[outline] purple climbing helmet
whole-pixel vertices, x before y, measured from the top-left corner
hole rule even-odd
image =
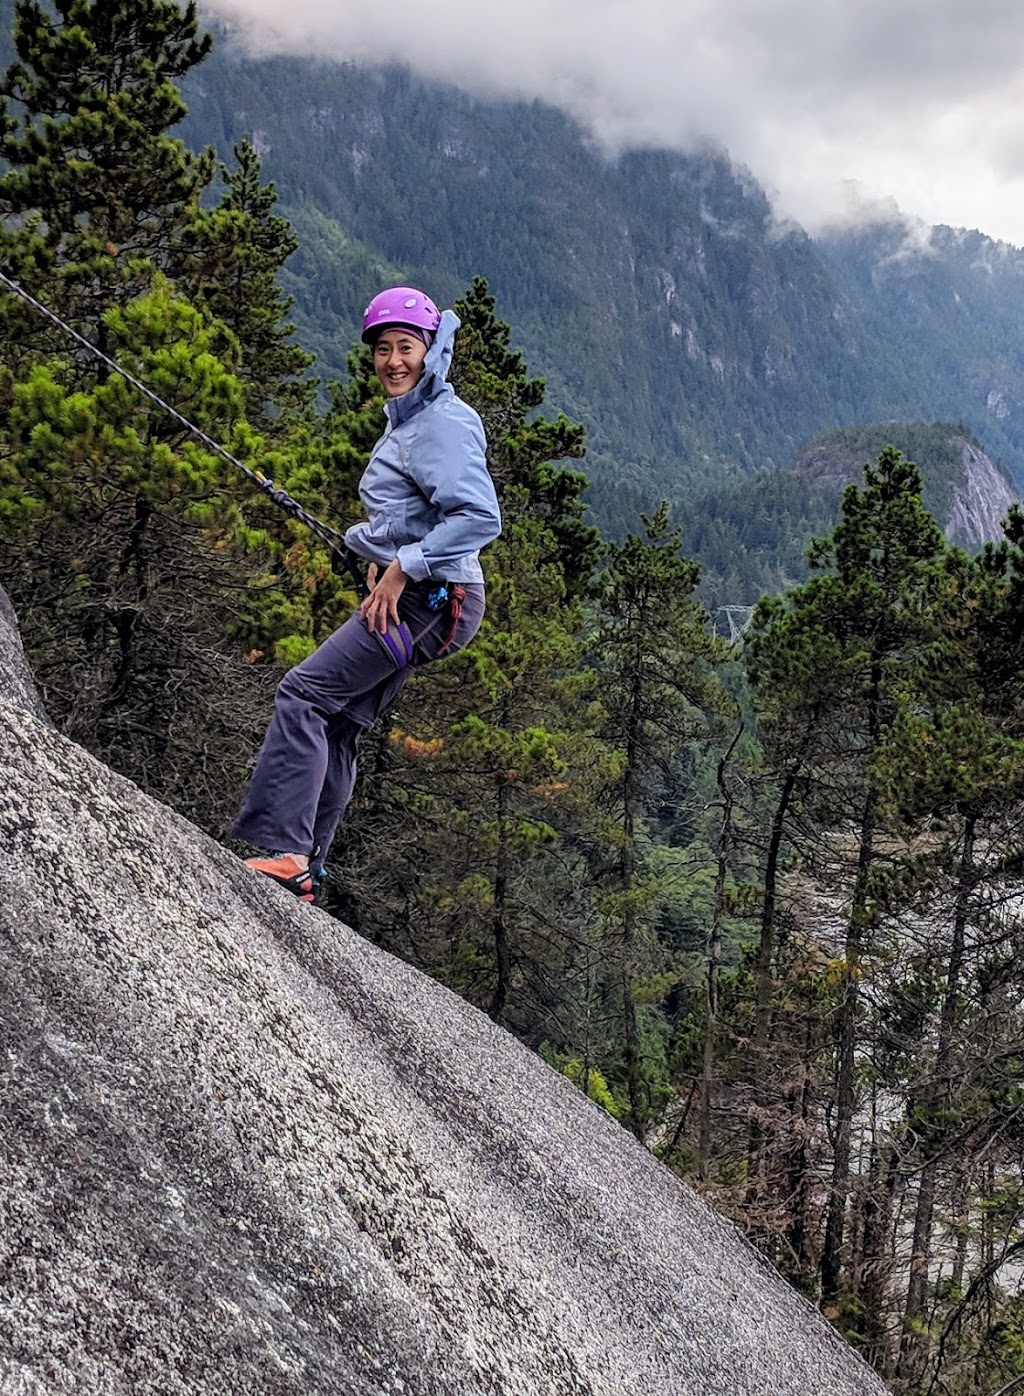
[[[420,332],[428,345],[440,322],[440,313],[432,300],[421,291],[413,287],[399,286],[386,289],[374,297],[364,311],[362,334],[362,341],[371,345],[381,329],[401,326]]]

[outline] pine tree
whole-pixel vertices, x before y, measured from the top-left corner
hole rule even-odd
[[[143,400],[118,375],[85,391],[71,391],[44,365],[15,388],[7,429],[12,448],[0,464],[0,527],[3,582],[19,612],[29,652],[50,713],[68,734],[154,792],[174,801],[209,827],[224,827],[223,760],[237,770],[239,734],[258,720],[248,697],[254,683],[225,645],[225,633],[240,629],[252,568],[238,570],[230,544],[241,544],[247,532],[233,496],[229,467],[198,444],[176,421]],[[151,295],[107,313],[106,322],[118,338],[126,364],[162,394],[172,393],[194,421],[211,435],[231,440],[229,425],[240,408],[240,387],[217,355],[218,337],[195,311],[158,283]]]
[[[598,903],[605,945],[610,949],[621,1016],[622,1076],[628,1104],[627,1124],[642,1139],[656,1111],[659,1084],[647,1046],[638,1001],[643,980],[665,969],[651,935],[654,914],[665,892],[649,869],[646,816],[658,784],[673,782],[673,755],[707,731],[710,719],[730,706],[714,676],[714,665],[725,657],[725,646],[711,634],[708,615],[693,597],[700,569],[679,555],[679,537],[669,524],[668,506],[664,502],[652,516],[643,518],[644,536],[629,535],[624,543],[611,545],[597,592],[598,618],[594,664],[605,714],[600,733],[615,758],[615,776],[607,783],[601,803],[608,822],[608,844],[599,874],[602,890]]]
[[[979,1024],[985,1045],[972,1040],[977,1027],[969,1004],[979,996],[978,978],[992,973],[982,966],[1005,931],[990,927],[990,900],[1001,895],[1002,866],[1021,842],[1024,807],[1024,727],[1019,714],[1020,674],[1024,658],[1020,608],[1023,556],[1018,548],[1023,520],[1016,509],[1007,524],[1007,537],[974,559],[952,549],[944,560],[940,598],[941,639],[931,667],[928,701],[903,705],[878,760],[879,778],[890,817],[909,831],[929,831],[906,896],[937,928],[919,962],[919,973],[937,988],[917,1032],[901,1162],[919,1169],[913,1210],[912,1261],[906,1294],[897,1377],[906,1382],[921,1381],[934,1347],[928,1317],[936,1299],[932,1279],[937,1205],[943,1172],[956,1172],[953,1125],[961,1137],[987,1132],[993,1077],[989,1023]]]
[[[123,303],[145,287],[153,268],[173,274],[177,270],[182,234],[212,173],[212,155],[196,156],[167,134],[186,112],[176,82],[203,60],[210,48],[210,36],[200,35],[194,3],[181,8],[171,0],[55,0],[55,16],[34,0],[17,0],[14,35],[17,58],[0,85],[0,157],[10,168],[0,180],[0,254],[32,290],[43,293],[88,336],[108,346],[103,311],[114,302]],[[7,327],[26,333],[7,302]],[[30,323],[29,340],[39,341],[38,326]]]
[[[718,793],[719,817],[715,850],[715,876],[710,923],[706,941],[704,1040],[702,1050],[698,1142],[699,1173],[703,1182],[710,1179],[712,1150],[712,1114],[714,1103],[719,1034],[721,974],[724,936],[732,856],[737,839],[737,800],[732,781],[733,756],[743,736],[743,722],[740,718],[716,765],[715,781]]]
[[[489,465],[501,499],[506,534],[521,517],[544,525],[569,597],[580,597],[589,583],[601,549],[598,530],[587,522],[582,495],[587,483],[585,475],[554,463],[584,456],[584,428],[561,415],[550,421],[534,415],[544,401],[545,381],[529,377],[525,358],[511,347],[511,328],[495,316],[496,302],[483,278],[478,277],[454,307],[462,322],[451,375],[454,386],[481,413],[489,443]]]
[[[0,304],[8,341],[0,381],[5,451],[0,493],[4,580],[21,602],[25,639],[42,672],[54,717],[99,754],[191,812],[209,828],[222,829],[237,783],[239,735],[214,742],[206,793],[189,804],[184,747],[188,708],[228,713],[213,694],[218,671],[239,699],[241,654],[258,650],[297,659],[336,615],[347,588],[334,580],[323,552],[259,500],[245,524],[234,502],[245,488],[173,421],[10,297]],[[0,130],[8,171],[0,180],[0,255],[29,287],[199,426],[246,457],[261,445],[242,421],[247,398],[262,409],[276,373],[291,373],[308,361],[255,336],[255,319],[227,330],[177,297],[165,271],[186,284],[195,264],[197,226],[248,232],[259,247],[251,256],[268,339],[284,327],[265,323],[287,307],[273,289],[274,241],[283,231],[269,213],[273,193],[259,189],[258,166],[246,154],[225,199],[233,206],[204,218],[198,203],[212,171],[212,155],[196,157],[168,133],[186,112],[176,82],[203,60],[211,41],[198,33],[195,6],[135,0],[59,0],[54,17],[32,0],[16,6],[17,60],[4,78]],[[261,458],[315,494],[331,451],[308,426],[287,461]],[[235,709],[243,732],[260,719],[241,699]],[[243,395],[239,390],[240,349],[252,369]],[[277,407],[292,404],[285,386]],[[244,261],[240,235],[232,254]],[[274,431],[287,427],[278,409]],[[234,330],[253,330],[248,343]]]
[[[788,1115],[785,1082],[796,1079],[813,1080],[811,1033],[800,1033],[782,1042],[779,997],[792,995],[794,966],[805,968],[814,957],[804,954],[801,933],[790,908],[784,873],[796,858],[813,865],[820,824],[815,817],[816,779],[829,770],[834,757],[836,732],[849,692],[850,678],[844,639],[829,617],[815,612],[815,597],[798,588],[785,599],[766,597],[758,605],[744,648],[745,667],[753,690],[762,750],[759,776],[761,816],[746,837],[761,871],[757,939],[752,958],[753,1015],[749,1064],[751,1092],[745,1204],[747,1227],[774,1253],[773,1240],[754,1218],[779,1215],[778,1198],[791,1194],[784,1159],[806,1134]],[[798,1215],[787,1214],[803,1237],[790,1236],[775,1258],[782,1264],[791,1256],[802,1276],[810,1270],[809,1236]]]
[[[286,319],[294,300],[279,289],[279,272],[299,244],[287,220],[273,211],[277,198],[273,184],[262,184],[260,158],[251,138],[246,137],[234,147],[235,166],[220,166],[225,192],[215,209],[198,209],[185,237],[187,262],[178,282],[196,304],[229,328],[241,346],[238,374],[245,388],[245,415],[252,426],[271,437],[290,425],[296,412],[311,407],[318,384],[304,376],[315,359],[292,341],[296,327]]]
[[[866,470],[864,486],[851,485],[844,495],[841,520],[831,537],[812,545],[808,559],[815,575],[777,606],[765,608],[751,646],[752,675],[761,708],[779,715],[796,700],[797,721],[778,723],[774,732],[776,767],[783,796],[779,818],[785,819],[799,781],[803,806],[822,827],[848,829],[852,864],[835,1029],[835,1101],[833,1161],[821,1266],[822,1295],[832,1305],[840,1294],[857,1091],[862,978],[877,920],[876,890],[881,793],[875,763],[897,714],[899,696],[914,693],[936,640],[942,534],[922,504],[920,472],[890,447]],[[766,918],[762,926],[762,957],[770,955],[775,944]],[[759,972],[768,979],[767,959]]]
[[[921,501],[922,483],[918,469],[891,447],[881,453],[877,468],[865,468],[865,487],[850,486],[844,496],[841,521],[828,544],[811,550],[811,567],[834,566],[833,580],[844,606],[845,637],[854,647],[859,675],[849,714],[859,731],[861,776],[854,811],[857,844],[856,869],[846,935],[843,993],[836,1028],[836,1141],[822,1262],[822,1291],[826,1302],[839,1297],[856,1094],[861,962],[875,917],[872,884],[880,819],[880,793],[871,762],[892,722],[894,691],[912,685],[915,666],[934,641],[939,561],[945,545],[940,531]]]

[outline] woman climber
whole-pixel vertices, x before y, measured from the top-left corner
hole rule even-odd
[[[368,518],[346,532],[346,547],[367,564],[366,582],[369,593],[356,612],[308,658],[287,673],[278,688],[273,715],[232,835],[269,853],[246,862],[306,901],[315,901],[330,843],[354,789],[358,738],[394,700],[414,670],[469,643],[484,614],[484,586],[478,551],[498,536],[501,524],[495,490],[485,462],[486,442],[480,418],[446,382],[459,318],[450,310],[440,314],[431,300],[415,287],[393,287],[376,295],[364,312],[362,340],[372,347],[374,369],[387,395],[385,429],[359,482],[359,496]]]

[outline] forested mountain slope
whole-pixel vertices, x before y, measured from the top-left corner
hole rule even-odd
[[[282,280],[295,297],[302,342],[318,354],[323,378],[340,377],[369,288],[394,275],[423,281],[449,301],[478,273],[486,276],[522,347],[549,384],[549,402],[585,422],[592,504],[604,526],[620,532],[661,495],[678,501],[751,471],[788,467],[807,442],[833,427],[889,420],[961,421],[1020,482],[1024,472],[1024,254],[976,234],[939,229],[911,234],[901,222],[817,241],[776,220],[762,188],[721,153],[632,152],[609,161],[571,120],[541,103],[487,102],[396,70],[246,55],[236,37],[219,30],[212,55],[184,84],[191,112],[183,131],[193,146],[212,142],[223,157],[243,134],[252,133],[300,241]],[[0,0],[0,32],[6,45],[12,3]]]
[[[848,484],[860,481],[865,465],[874,461],[887,445],[893,445],[922,469],[925,502],[951,541],[972,551],[1003,536],[1001,525],[1018,493],[1005,468],[993,461],[972,435],[956,425],[888,422],[825,432],[800,452],[790,469],[769,471],[704,492],[676,509],[685,551],[702,562],[701,592],[709,605],[751,605],[764,593],[778,593],[807,576],[805,553],[809,539],[829,533],[838,519],[842,491]]]
[[[339,371],[368,287],[392,268],[451,297],[475,274],[486,275],[521,343],[549,382],[551,402],[581,418],[588,428],[593,496],[600,518],[615,527],[660,493],[679,499],[732,473],[787,465],[809,440],[832,426],[912,419],[961,421],[1017,475],[1024,469],[1024,351],[1014,330],[1024,313],[1022,256],[979,235],[937,230],[929,241],[912,241],[901,224],[817,243],[793,225],[780,227],[760,186],[718,153],[632,152],[608,161],[567,117],[539,103],[486,102],[401,72],[277,58],[248,59],[230,36],[221,36],[213,56],[187,84],[192,142],[212,140],[222,149],[251,130],[303,243],[287,274],[305,337],[320,352],[327,375]]]

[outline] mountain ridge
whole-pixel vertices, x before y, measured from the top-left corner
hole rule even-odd
[[[777,594],[807,577],[805,553],[811,537],[828,535],[838,522],[841,497],[846,486],[862,480],[865,465],[873,464],[886,446],[894,446],[921,469],[924,501],[950,540],[972,552],[1002,537],[1001,522],[1019,495],[1006,469],[986,454],[977,440],[960,425],[949,423],[886,422],[832,430],[816,437],[785,470],[767,471],[711,489],[677,510],[683,550],[702,564],[701,596],[712,610],[721,605],[751,606],[763,593]]]
[[[648,149],[606,158],[570,118],[542,103],[487,102],[396,69],[371,69],[279,58],[251,59],[224,42],[187,91],[195,140],[257,131],[286,213],[313,205],[370,256],[452,299],[476,273],[485,275],[534,370],[548,380],[548,402],[585,422],[589,432],[593,506],[602,522],[614,524],[624,500],[646,508],[662,494],[678,501],[727,476],[787,465],[805,444],[826,429],[885,420],[961,420],[1018,479],[1024,469],[1024,353],[1014,329],[1024,314],[1024,259],[979,235],[937,229],[915,239],[901,223],[818,239],[777,219],[754,177],[712,152],[689,156]],[[366,287],[349,265],[341,267],[341,286],[331,285],[331,271],[308,266],[290,285],[305,332],[315,322],[320,341],[353,339]],[[310,308],[326,295],[332,301],[326,317]],[[286,116],[280,94],[299,93]]]
[[[295,299],[300,338],[318,353],[322,377],[341,378],[370,288],[390,278],[423,280],[439,300],[452,301],[476,274],[486,275],[533,371],[548,381],[547,404],[585,422],[592,509],[606,531],[619,535],[662,497],[682,504],[724,481],[787,465],[824,430],[887,420],[961,421],[1021,484],[1024,468],[1024,253],[975,233],[890,221],[817,239],[778,218],[758,181],[719,152],[628,151],[610,159],[572,118],[541,102],[490,101],[415,77],[409,70],[248,55],[221,25],[213,53],[184,84],[190,113],[180,132],[194,147],[213,142],[228,160],[233,142],[251,132],[302,244],[281,278]],[[0,0],[0,20],[10,23],[13,0]]]
[[[954,424],[885,423],[827,433],[810,443],[795,459],[792,469],[817,489],[837,499],[845,486],[861,479],[864,465],[873,461],[887,445],[893,445],[922,468],[926,503],[951,541],[973,550],[1002,537],[1001,522],[1018,495],[1007,469],[990,458],[972,435]]]

